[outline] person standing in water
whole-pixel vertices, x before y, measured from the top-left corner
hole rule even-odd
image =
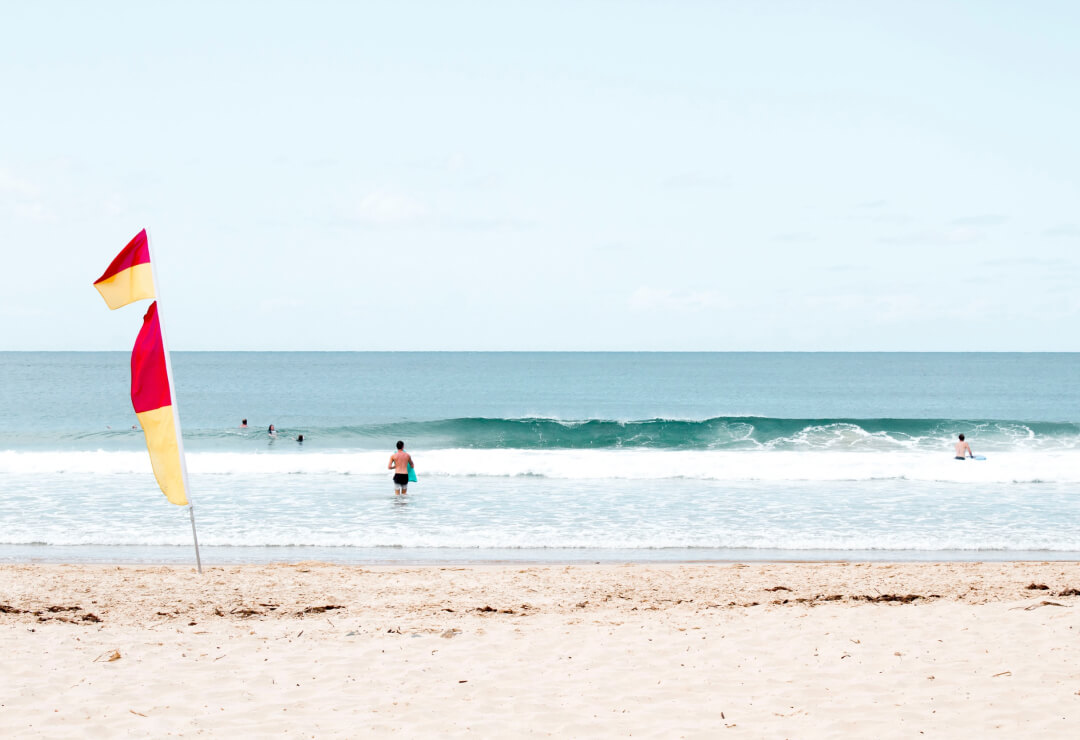
[[[967,457],[974,457],[973,453],[969,445],[965,440],[965,435],[961,433],[958,438],[959,440],[955,445],[955,459],[960,460],[965,460],[965,451]]]
[[[397,451],[391,456],[388,465],[388,469],[395,470],[393,478],[394,482],[395,495],[403,495],[407,494],[407,487],[409,480],[408,470],[410,466],[415,467],[412,460],[411,455],[404,451],[404,442],[399,440],[396,444]]]

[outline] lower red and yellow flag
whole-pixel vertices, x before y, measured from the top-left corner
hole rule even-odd
[[[178,505],[188,505],[176,428],[176,422],[156,301],[154,301],[146,313],[131,356],[131,398],[135,412],[144,432],[155,478],[169,502]]]

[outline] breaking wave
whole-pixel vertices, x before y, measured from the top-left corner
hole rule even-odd
[[[389,449],[397,439],[406,439],[411,448],[556,450],[621,449],[688,450],[886,451],[939,450],[947,447],[959,433],[965,433],[975,448],[990,450],[1080,450],[1080,423],[955,419],[865,419],[843,418],[796,419],[744,416],[722,416],[702,420],[656,419],[620,421],[599,419],[565,420],[546,418],[460,418],[425,421],[386,422],[343,426],[279,428],[279,437],[273,442],[280,451],[299,433],[304,434],[307,448],[332,449]],[[138,429],[72,433],[39,439],[0,432],[0,449],[59,447],[73,449],[141,448],[142,436]],[[269,443],[264,429],[184,429],[185,444],[195,450],[259,450]]]

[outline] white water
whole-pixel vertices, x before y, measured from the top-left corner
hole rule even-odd
[[[990,454],[986,460],[957,461],[947,454],[916,451],[867,452],[817,451],[683,451],[637,449],[623,450],[501,450],[447,449],[414,452],[419,474],[428,477],[507,477],[530,476],[561,480],[648,480],[681,479],[709,481],[849,481],[898,480],[967,483],[1080,483],[1080,451],[1013,451]],[[386,452],[296,452],[282,453],[195,452],[188,455],[188,467],[193,477],[231,475],[239,476],[308,475],[388,476]],[[78,452],[0,451],[0,475],[64,474],[71,476],[149,474],[149,457],[142,451]]]
[[[1080,551],[1080,499],[1067,484],[911,484],[905,481],[795,482],[656,480],[557,480],[537,478],[421,478],[404,501],[394,497],[387,480],[379,476],[307,475],[203,475],[193,479],[201,541],[207,546],[236,547],[419,548],[474,548],[478,559],[497,549],[573,548],[595,550],[674,548],[870,551],[883,550]],[[167,505],[149,475],[113,474],[89,478],[68,474],[36,474],[32,476],[0,476],[8,495],[0,516],[0,545],[116,546],[185,546],[191,543],[185,508]]]

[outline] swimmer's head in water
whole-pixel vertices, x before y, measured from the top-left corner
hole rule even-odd
[[[396,444],[396,448],[399,450],[403,450],[404,446],[404,442],[399,440]]]

